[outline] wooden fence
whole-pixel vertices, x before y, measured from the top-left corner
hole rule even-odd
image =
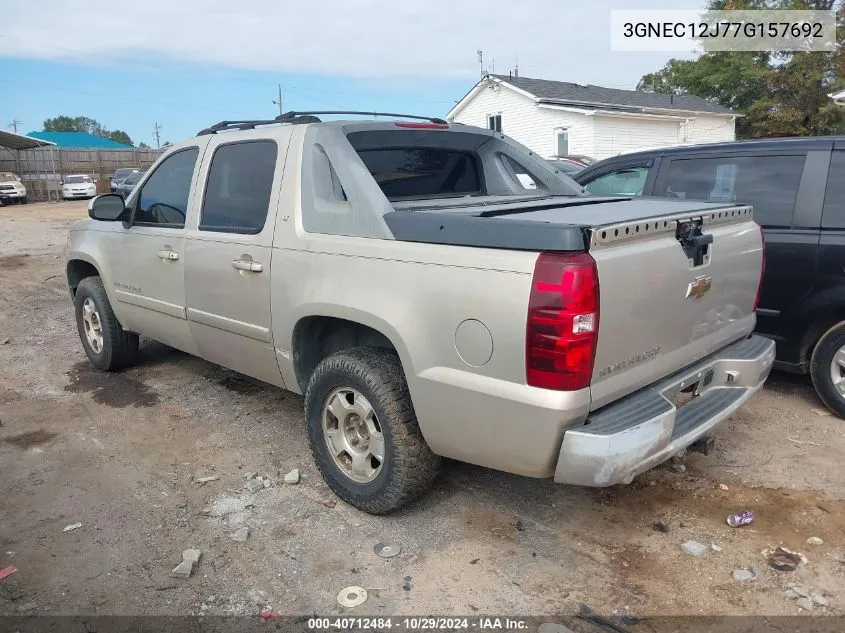
[[[8,151],[0,152],[0,172],[11,172],[17,174],[27,188],[29,199],[43,201],[60,199],[60,183],[64,176],[72,174],[87,174],[96,181],[98,193],[107,193],[110,189],[110,177],[117,168],[129,168],[148,169],[165,150],[146,149],[65,149],[48,147],[28,150]]]

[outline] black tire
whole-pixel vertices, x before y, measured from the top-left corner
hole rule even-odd
[[[810,371],[812,381],[817,393],[824,404],[841,418],[845,418],[845,395],[841,395],[835,386],[831,374],[831,365],[837,352],[845,346],[845,323],[840,323],[827,331],[821,338],[815,347],[811,358]]]
[[[327,357],[316,368],[310,378],[305,393],[306,422],[312,455],[326,483],[343,500],[353,506],[370,514],[381,515],[395,511],[422,495],[430,486],[438,474],[440,459],[427,445],[419,428],[400,361],[395,352],[380,348],[352,348]],[[358,483],[341,470],[330,453],[323,428],[322,413],[327,400],[334,390],[343,387],[355,389],[371,403],[384,438],[384,460],[377,476],[370,483]]]
[[[134,364],[138,356],[139,342],[138,335],[125,331],[114,314],[103,285],[102,279],[98,276],[84,278],[78,286],[74,300],[76,318],[79,335],[88,358],[95,367],[102,371],[115,371]],[[83,308],[85,300],[90,298],[93,303],[99,316],[103,339],[102,348],[99,352],[93,349],[87,338],[83,316]]]
[[[21,204],[25,204],[24,205],[28,203],[28,198],[25,196],[21,198],[20,199]]]

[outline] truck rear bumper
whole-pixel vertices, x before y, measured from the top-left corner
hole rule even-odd
[[[578,485],[600,487],[629,482],[637,475],[661,463],[686,448],[726,419],[762,387],[772,367],[775,354],[775,342],[753,334],[725,348],[715,354],[619,401],[591,413],[584,425],[565,431],[554,477],[556,482]],[[680,407],[675,403],[692,398]]]

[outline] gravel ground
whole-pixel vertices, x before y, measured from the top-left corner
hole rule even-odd
[[[12,564],[18,571],[0,583],[0,614],[172,615],[207,614],[256,614],[266,607],[285,614],[484,614],[550,615],[576,612],[581,602],[606,615],[627,607],[632,615],[841,614],[845,611],[845,464],[845,424],[826,414],[806,378],[774,374],[763,391],[719,429],[715,456],[692,455],[646,473],[627,486],[601,490],[574,488],[447,461],[434,489],[423,500],[394,515],[380,518],[360,513],[332,496],[311,462],[304,430],[301,398],[144,339],[141,364],[119,374],[92,372],[78,339],[64,277],[64,243],[69,222],[86,214],[84,203],[64,203],[0,208],[0,393],[0,569]],[[790,573],[769,568],[761,551],[780,545],[802,552],[807,560]],[[369,599],[356,609],[344,609],[335,601],[339,591],[350,584],[366,587]],[[187,548],[201,549],[201,558],[187,580],[170,576]],[[742,508],[756,512],[754,524],[734,530],[724,522],[728,513]],[[243,488],[250,471],[270,479],[272,486],[251,494]],[[381,541],[401,545],[399,556],[381,559],[372,548]],[[700,558],[685,553],[681,546],[691,539],[705,546]],[[281,479],[293,467],[301,470],[301,482],[287,486]],[[811,611],[798,606],[804,591],[819,597]],[[734,571],[758,567],[752,580],[734,580]],[[231,537],[242,526],[250,531],[245,543]]]

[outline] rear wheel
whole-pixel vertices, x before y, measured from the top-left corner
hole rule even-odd
[[[427,445],[419,429],[400,362],[395,352],[379,348],[352,348],[325,358],[312,373],[305,394],[306,420],[310,446],[316,463],[327,484],[344,501],[370,514],[386,514],[398,509],[423,494],[430,486],[438,472],[440,460]]]
[[[845,323],[840,323],[826,332],[818,342],[811,357],[810,372],[814,386],[819,396],[826,406],[836,413],[840,417],[845,419]]]
[[[88,358],[96,368],[105,371],[115,371],[126,367],[134,363],[137,357],[139,345],[138,335],[124,331],[113,312],[100,276],[84,278],[78,286],[74,300],[76,320],[81,341]]]

